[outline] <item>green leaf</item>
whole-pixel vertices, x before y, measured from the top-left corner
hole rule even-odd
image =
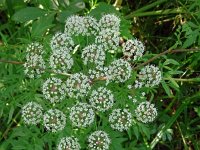
[[[200,107],[195,107],[194,109],[198,116],[200,117]]]
[[[47,30],[47,29],[51,28],[55,25],[53,24],[52,23],[54,19],[54,15],[56,14],[53,13],[51,14],[46,15],[48,16],[42,16],[40,19],[33,23],[32,28],[32,37],[36,37],[34,38],[41,37]]]
[[[163,81],[161,83],[165,91],[169,97],[173,97],[173,95],[169,87],[166,83],[167,82]]]
[[[162,64],[165,66],[169,64],[179,65],[179,64],[176,60],[172,59],[168,59]]]
[[[46,13],[47,12],[39,8],[35,7],[27,7],[25,8],[24,8],[18,11],[12,16],[12,20],[23,23],[31,20],[34,20],[45,15]]]
[[[13,114],[15,109],[14,106],[11,106],[9,113],[9,117],[7,123],[7,124],[12,120]]]
[[[134,133],[137,139],[139,139],[139,130],[137,126],[133,126]]]

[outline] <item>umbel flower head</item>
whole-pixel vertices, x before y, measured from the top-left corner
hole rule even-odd
[[[96,131],[92,133],[88,138],[88,149],[91,150],[109,150],[109,148],[111,141],[107,133],[103,131]]]
[[[113,61],[109,67],[108,66],[107,76],[108,80],[111,80],[117,82],[124,82],[128,80],[130,78],[132,69],[130,64],[126,61],[122,59],[118,59],[118,60]]]
[[[44,125],[47,130],[52,132],[56,132],[64,129],[66,124],[66,118],[65,114],[61,111],[57,109],[51,109],[47,111],[44,115],[43,119]]]
[[[112,128],[122,132],[122,131],[127,130],[129,129],[132,124],[132,115],[128,109],[114,109],[110,115],[109,116],[109,121]]]
[[[32,42],[34,43],[29,44],[27,47],[26,51],[27,55],[31,55],[32,56],[36,54],[36,55],[40,55],[44,53],[43,47],[40,43],[36,42]]]
[[[152,87],[159,84],[160,83],[162,78],[161,73],[161,72],[158,67],[157,67],[153,65],[148,65],[143,68],[142,69],[139,73],[138,78],[139,79],[135,81],[135,88],[141,88],[143,86],[148,87]]]
[[[100,87],[96,90],[93,90],[91,95],[89,99],[89,101],[91,105],[92,106],[99,111],[102,111],[103,112],[109,109],[113,106],[114,101],[114,97],[111,91],[107,89],[104,87]]]
[[[77,138],[73,137],[65,137],[61,138],[61,139],[58,145],[58,150],[80,150],[80,148],[81,148]]]
[[[52,37],[50,45],[52,50],[55,51],[60,49],[64,49],[68,51],[69,51],[73,50],[74,42],[72,38],[65,34],[60,32],[57,33]]]
[[[66,73],[70,70],[73,65],[74,62],[68,50],[64,48],[59,48],[61,49],[58,49],[52,53],[49,60],[50,62],[50,66],[54,72],[59,73]]]
[[[107,15],[103,15],[99,22],[99,27],[100,25],[101,30],[104,29],[111,29],[117,31],[119,31],[120,23],[120,18],[113,14],[105,14]]]
[[[45,72],[44,71],[46,67],[45,68],[45,63],[41,55],[36,54],[32,55],[28,54],[26,56],[26,61],[23,65],[25,69],[24,72],[29,78],[41,77],[41,74]]]
[[[83,23],[83,17],[77,15],[73,15],[70,17],[68,17],[65,23],[65,34],[70,35],[68,36],[72,36],[85,35],[87,32],[87,30]]]
[[[94,122],[95,116],[95,114],[93,110],[90,105],[89,105],[86,103],[79,103],[77,104],[71,108],[70,113],[70,119],[71,121],[73,126],[80,127],[86,127],[90,125]]]
[[[43,110],[41,106],[42,105],[37,104],[39,103],[33,102],[29,102],[23,106],[22,109],[22,118],[25,124],[30,125],[34,125],[38,124],[41,120],[43,115],[43,111],[42,113]]]
[[[87,32],[85,33],[87,36],[96,35],[99,31],[99,25],[97,21],[94,17],[90,16],[84,16],[83,19],[83,25],[87,30]]]
[[[143,102],[139,104],[135,111],[136,116],[138,121],[140,121],[144,123],[146,123],[153,122],[157,116],[157,110],[154,106],[154,104],[149,103],[151,102],[145,101],[147,102]]]
[[[99,66],[98,66],[94,69],[89,69],[88,74],[89,79],[91,80],[100,79],[104,79],[106,77],[106,73],[108,69],[107,67]]]
[[[91,89],[90,82],[91,82],[89,78],[85,75],[82,73],[77,73],[75,74],[74,74],[67,79],[66,84],[66,90],[68,94],[69,97],[76,98],[82,97],[87,95],[88,91]]]
[[[58,79],[59,78],[51,77],[53,78],[48,78],[43,84],[42,90],[44,97],[52,103],[56,103],[61,101],[65,98],[66,94],[64,89],[63,86],[62,80]]]
[[[140,41],[136,39],[132,40],[131,38],[131,40],[127,40],[122,46],[123,46],[123,53],[126,59],[129,60],[137,60],[143,56],[144,50],[145,49],[143,43]]]
[[[106,51],[110,51],[115,50],[118,48],[119,44],[119,32],[115,30],[109,29],[104,29],[100,31],[98,35],[97,35],[95,39],[95,43],[102,46]]]
[[[94,63],[94,64],[102,66],[104,63],[105,57],[105,53],[101,46],[97,46],[96,44],[91,44],[93,45],[89,45],[84,48],[82,54],[81,58],[82,58],[85,65],[89,63],[90,61],[90,63]]]

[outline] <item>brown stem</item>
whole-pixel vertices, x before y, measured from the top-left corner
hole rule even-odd
[[[170,49],[158,54],[147,61],[133,68],[134,70],[138,70],[139,68],[148,64],[151,62],[152,62],[161,56],[162,56],[168,53],[174,53],[185,52],[189,52],[200,51],[200,49],[196,48],[192,49],[178,49],[172,50]]]
[[[17,64],[24,64],[24,62],[14,61],[4,60],[0,59],[0,62],[6,63]]]

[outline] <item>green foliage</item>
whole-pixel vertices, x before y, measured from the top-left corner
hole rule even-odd
[[[114,5],[114,1],[96,0],[85,1],[81,0],[37,0],[24,2],[23,0],[0,0],[1,17],[0,36],[0,142],[0,150],[16,149],[21,150],[26,149],[31,150],[56,149],[59,139],[67,135],[76,135],[80,142],[82,149],[87,148],[87,144],[85,140],[91,131],[98,129],[104,130],[109,134],[112,141],[110,149],[115,150],[176,149],[200,149],[199,137],[198,134],[200,130],[199,121],[200,121],[199,94],[199,74],[200,52],[191,49],[199,49],[200,41],[200,21],[199,1],[193,0],[187,2],[179,0],[175,3],[164,0],[134,2],[124,1],[117,10]],[[43,42],[46,48],[45,58],[46,60],[51,52],[47,46],[53,34],[58,31],[63,31],[63,29],[66,18],[74,14],[84,15],[88,14],[98,19],[104,14],[112,13],[120,17],[121,21],[120,31],[123,42],[132,37],[133,35],[145,42],[146,48],[145,56],[140,60],[134,64],[133,68],[149,60],[158,53],[168,49],[187,49],[189,50],[181,53],[170,53],[156,59],[153,63],[158,65],[162,72],[163,79],[158,88],[144,88],[139,91],[132,90],[129,94],[126,86],[136,81],[138,70],[133,71],[131,80],[124,84],[109,84],[107,87],[114,91],[115,96],[119,100],[115,107],[125,107],[127,103],[130,106],[133,102],[126,98],[130,94],[137,97],[141,97],[142,91],[147,93],[145,100],[147,99],[154,103],[158,109],[158,116],[156,121],[150,124],[144,124],[136,120],[132,121],[134,125],[127,131],[122,133],[112,130],[107,119],[103,113],[97,114],[98,118],[90,128],[86,129],[74,130],[70,124],[61,132],[53,134],[45,131],[43,125],[33,126],[26,126],[21,119],[21,109],[24,104],[30,100],[34,100],[42,105],[46,110],[52,107],[62,109],[68,115],[68,111],[64,109],[74,106],[74,99],[53,106],[44,101],[41,91],[41,83],[51,75],[58,76],[51,72],[46,72],[42,78],[34,80],[26,78],[23,72],[23,66],[16,63],[25,61],[25,50],[27,45],[33,41]],[[87,39],[83,37],[77,37],[77,43],[80,42],[82,47],[77,47],[77,53],[72,57],[77,63],[71,71],[76,72],[82,70],[86,72],[88,68],[83,65],[80,58],[80,49],[89,43],[88,42],[92,43],[94,39]],[[109,64],[117,57],[121,57],[123,53],[119,52],[118,54],[109,54],[105,64]],[[104,84],[104,81],[99,81],[95,83],[94,88]],[[181,7],[182,12],[174,12],[178,7]],[[137,106],[131,105],[131,111],[135,110]],[[64,81],[67,77],[58,75]],[[166,13],[171,10],[175,13]],[[4,61],[12,61],[14,62],[8,63]],[[142,97],[139,102],[144,101]],[[82,101],[86,101],[85,97]]]

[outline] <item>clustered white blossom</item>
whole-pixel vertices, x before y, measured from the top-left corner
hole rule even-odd
[[[39,55],[44,53],[43,47],[40,43],[36,42],[32,42],[34,43],[29,44],[27,47],[26,51],[27,55],[32,55],[30,56],[37,54]]]
[[[127,40],[122,46],[123,46],[123,53],[127,60],[137,60],[143,56],[144,50],[145,48],[142,42],[136,39],[132,40],[131,38],[131,40]]]
[[[44,115],[43,119],[44,125],[47,130],[52,132],[56,132],[64,129],[66,124],[66,118],[65,114],[61,111],[57,109],[51,109],[47,111]]]
[[[131,65],[126,61],[122,59],[118,59],[118,60],[113,61],[109,67],[108,66],[107,76],[108,80],[114,80],[116,82],[124,82],[128,80],[130,78],[132,70]]]
[[[56,103],[61,101],[65,98],[66,94],[66,93],[63,86],[62,80],[58,79],[59,78],[51,77],[53,78],[48,78],[43,84],[42,90],[44,97],[52,103]]]
[[[147,102],[143,102],[139,104],[135,111],[135,112],[137,119],[138,120],[144,123],[146,123],[153,122],[157,116],[157,110],[154,106],[154,104],[149,103],[151,102],[145,101]]]
[[[89,74],[88,77],[92,80],[98,79],[99,80],[105,80],[106,76],[106,71],[107,73],[108,69],[107,67],[98,67],[95,69],[89,69],[88,74]]]
[[[67,79],[66,84],[66,92],[67,92],[69,97],[76,98],[82,97],[87,95],[88,92],[91,88],[90,82],[91,82],[89,78],[85,75],[82,73],[76,73],[72,75]]]
[[[89,104],[81,102],[79,102],[70,109],[69,118],[73,127],[84,128],[90,126],[95,120],[95,113],[94,108],[96,111],[105,112],[114,106],[114,96],[111,90],[107,87],[103,87],[103,82],[99,82],[99,87],[92,91],[91,90],[93,83],[97,80],[106,80],[105,85],[111,82],[123,83],[130,79],[132,73],[131,60],[139,60],[142,56],[144,52],[144,46],[140,40],[127,40],[120,48],[120,18],[112,14],[106,14],[98,21],[91,16],[84,16],[73,15],[66,20],[64,33],[59,32],[54,35],[51,40],[50,45],[52,51],[49,60],[49,67],[53,73],[64,74],[71,74],[65,82],[58,78],[50,77],[43,83],[42,90],[45,99],[49,100],[51,104],[60,102],[68,95],[69,98],[75,99],[80,101],[85,99],[89,101]],[[26,124],[36,124],[40,122],[42,117],[43,117],[43,123],[47,131],[54,132],[60,131],[64,129],[66,125],[66,115],[61,111],[57,109],[50,109],[43,115],[42,111],[43,111],[42,107],[38,104],[33,102],[28,102],[22,109],[22,118]],[[36,42],[35,42],[27,46],[26,62],[24,64],[25,69],[24,72],[29,78],[40,77],[47,67],[45,66],[45,62],[42,55],[44,54],[43,46]],[[151,65],[146,65],[139,73],[133,85],[126,85],[130,91],[134,87],[137,89],[143,87],[151,87],[159,84],[161,80],[161,72],[158,67]],[[122,132],[129,129],[132,124],[132,115],[128,108],[117,108],[112,110],[108,118],[111,128]],[[92,133],[88,138],[88,149],[93,150],[109,150],[109,148],[111,141],[107,133],[99,130]],[[152,122],[157,117],[157,111],[153,104],[146,102],[142,102],[135,110],[135,114],[138,120],[144,123]],[[73,70],[74,60],[72,59],[77,57],[72,55],[79,49],[77,47],[81,47],[84,45],[76,45],[79,38],[78,36],[88,36],[86,37],[81,37],[91,40],[85,45],[81,53],[81,57],[84,64],[80,66],[80,68],[83,67],[84,74]],[[58,150],[77,150],[81,149],[78,139],[74,137],[63,137],[58,144]],[[124,56],[123,59],[114,60],[110,64],[106,54],[118,50],[122,50]],[[129,95],[127,97],[135,103],[138,102],[138,97]],[[88,67],[88,71],[87,73],[84,65]]]
[[[96,19],[90,16],[86,16],[84,17],[76,15],[74,15],[70,17],[66,20],[65,25],[65,32],[67,35],[74,36],[82,35],[85,36],[85,35],[87,36],[91,35],[95,34],[94,35],[99,31],[99,27]]]
[[[99,131],[101,130],[97,131],[96,131],[91,134],[88,138],[88,149],[91,150],[109,150],[109,148],[111,141],[107,133],[103,131]]]
[[[32,43],[27,46],[26,53],[27,53],[26,56],[26,61],[23,65],[25,69],[24,72],[29,78],[31,78],[40,77],[43,72],[44,74],[45,67],[46,69],[45,63],[43,59],[42,55],[44,52],[43,47],[40,43],[36,42],[34,42]]]
[[[58,146],[58,150],[80,150],[81,148],[77,138],[73,137],[64,137],[62,138],[61,138],[59,143]]]
[[[69,116],[73,126],[80,127],[86,127],[90,125],[94,122],[95,116],[94,110],[92,109],[90,105],[86,103],[81,103],[81,102],[77,104],[71,108],[70,112],[70,116]]]
[[[70,54],[65,48],[61,48],[57,50],[52,52],[52,53],[49,60],[50,62],[50,66],[54,72],[59,73],[68,73],[69,69],[71,69],[72,65],[73,67],[74,62],[71,55]]]
[[[99,27],[100,25],[101,29],[110,29],[114,30],[119,31],[120,23],[120,18],[113,14],[105,14],[107,15],[103,15],[99,22]]]
[[[109,116],[109,121],[112,128],[120,131],[128,130],[132,124],[132,116],[131,112],[127,109],[114,109],[110,115]]]
[[[143,67],[139,73],[138,78],[135,82],[135,88],[140,88],[144,86],[147,87],[152,87],[159,84],[161,81],[162,77],[161,72],[158,67],[157,67],[153,65],[148,65],[144,67],[144,69]]]
[[[98,35],[97,35],[95,39],[95,43],[101,45],[106,51],[117,50],[117,49],[119,46],[119,39],[120,41],[119,35],[119,31],[114,30],[110,29],[104,29],[100,31]]]
[[[93,90],[91,95],[89,99],[89,101],[91,105],[92,106],[99,111],[102,111],[103,112],[109,109],[113,106],[114,101],[114,97],[111,91],[107,89],[104,87],[100,87],[96,90]]]
[[[69,36],[66,35],[66,34],[59,32],[57,33],[52,37],[50,45],[51,45],[51,49],[54,51],[56,51],[60,49],[66,49],[64,50],[69,51],[73,50],[74,43],[73,39]]]
[[[23,106],[22,109],[22,118],[25,123],[25,124],[30,125],[34,125],[38,124],[41,120],[43,115],[43,110],[42,106],[35,102],[29,102]]]
[[[96,35],[99,31],[99,25],[97,21],[94,17],[90,16],[87,16],[83,17],[83,24],[84,26],[87,30],[86,35],[88,36],[92,35]]]
[[[99,66],[100,65],[101,67],[104,63],[105,57],[105,53],[101,46],[99,46],[95,44],[91,44],[91,45],[86,46],[83,50],[81,58],[82,58],[85,65],[89,63],[87,62],[93,63]]]
[[[30,78],[41,77],[41,74],[45,72],[45,67],[46,69],[45,63],[41,55],[36,54],[34,55],[27,55],[26,57],[26,61],[23,65],[25,68],[24,73]]]

